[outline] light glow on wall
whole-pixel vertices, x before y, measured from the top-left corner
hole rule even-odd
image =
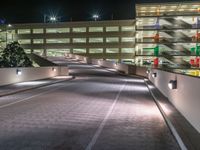
[[[177,80],[170,80],[168,84],[168,87],[171,89],[177,89]]]
[[[18,76],[22,75],[22,72],[19,68],[18,70],[17,68],[16,73]]]

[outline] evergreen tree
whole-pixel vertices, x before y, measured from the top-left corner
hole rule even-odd
[[[3,67],[31,67],[32,65],[32,61],[30,60],[22,47],[19,46],[21,45],[17,42],[13,42],[9,44],[8,44],[4,50],[2,52],[0,60],[0,66]]]

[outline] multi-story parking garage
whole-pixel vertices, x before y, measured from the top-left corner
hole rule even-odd
[[[27,24],[17,24],[6,26],[2,26],[1,37],[1,43],[4,47],[5,43],[13,40],[19,42],[26,51],[28,53],[33,52],[43,56],[62,56],[66,53],[72,53],[90,57],[93,58],[100,58],[109,60],[135,64],[140,66],[155,67],[174,69],[177,71],[199,76],[200,52],[200,47],[199,43],[200,35],[199,31],[200,27],[200,2],[180,2],[178,3],[146,4],[136,4],[136,20],[97,21],[77,22],[53,23]]]
[[[148,66],[154,64],[157,68],[158,66],[163,67],[163,66],[173,68],[179,68],[183,69],[192,68],[194,69],[199,68],[199,56],[200,52],[199,39],[200,35],[199,31],[200,27],[200,2],[186,2],[184,3],[175,3],[153,4],[140,4],[136,5],[136,63]]]
[[[65,53],[71,53],[78,54],[95,58],[101,58],[108,59],[116,61],[133,61],[134,57],[135,37],[135,20],[119,20],[117,21],[102,21],[94,22],[96,21],[86,22],[77,22],[55,23],[27,24],[15,24],[11,26],[7,26],[6,28],[8,32],[7,35],[7,41],[18,41],[25,50],[29,53],[32,51],[40,55],[47,56],[61,56]],[[4,31],[4,38],[6,38]]]

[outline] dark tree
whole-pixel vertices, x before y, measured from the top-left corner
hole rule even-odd
[[[30,60],[22,47],[19,46],[21,45],[17,42],[13,42],[9,44],[8,44],[4,50],[2,52],[0,60],[0,66],[3,67],[31,67],[32,65],[32,61]]]

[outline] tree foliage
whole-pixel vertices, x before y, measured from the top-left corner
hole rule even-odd
[[[0,59],[0,67],[31,67],[32,65],[32,61],[30,60],[22,47],[19,46],[21,45],[17,42],[13,42],[9,44],[8,44],[4,50],[2,52]]]

